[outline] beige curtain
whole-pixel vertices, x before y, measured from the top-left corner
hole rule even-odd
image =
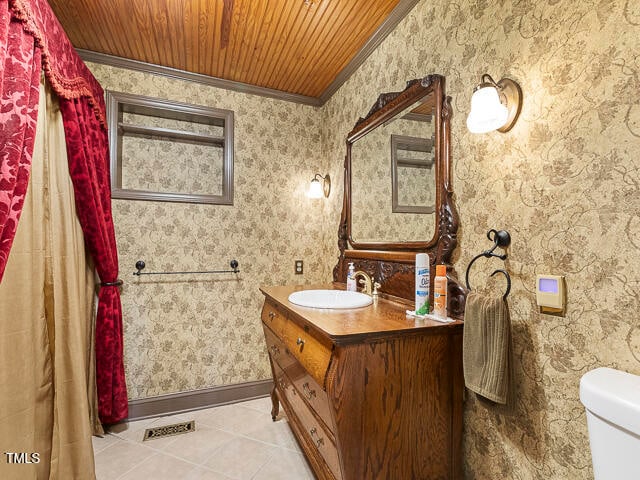
[[[0,456],[0,478],[4,480],[54,480],[95,479],[91,434],[98,429],[93,360],[93,309],[95,280],[92,267],[85,252],[83,234],[77,219],[71,180],[69,175],[62,118],[54,94],[42,79],[36,137],[30,181],[24,207],[0,289]]]

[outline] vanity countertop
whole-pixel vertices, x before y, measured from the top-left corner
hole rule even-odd
[[[316,329],[333,340],[345,340],[349,337],[373,337],[381,335],[397,334],[402,335],[415,333],[426,334],[442,334],[444,329],[451,332],[462,329],[463,322],[457,321],[450,323],[444,323],[428,319],[418,319],[405,315],[409,305],[383,298],[374,299],[374,303],[369,306],[351,309],[325,309],[302,307],[289,302],[288,298],[290,294],[296,291],[316,289],[340,289],[334,284],[322,284],[320,285],[303,285],[261,286],[260,290],[264,295],[296,318],[302,323]]]

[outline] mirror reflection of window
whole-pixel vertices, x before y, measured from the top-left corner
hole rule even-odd
[[[417,213],[433,213],[435,210],[434,137],[426,138],[391,134],[392,183],[392,212]]]

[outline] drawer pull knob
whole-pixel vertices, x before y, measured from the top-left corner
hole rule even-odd
[[[300,346],[300,350],[301,349],[304,347],[305,341],[300,337],[298,337],[296,343],[296,344]]]
[[[271,349],[275,355],[278,355],[280,352],[279,348],[275,345],[273,345],[272,344]]]
[[[320,448],[320,446],[324,445],[324,439],[321,437],[316,440],[315,439],[316,447],[319,448]],[[317,435],[317,431],[315,427],[313,427],[312,429],[311,427],[310,433],[311,437],[313,437]]]
[[[268,314],[270,319],[273,320],[275,318],[276,314],[273,312],[269,312],[269,314]]]
[[[316,392],[315,389],[311,389],[308,382],[305,382],[303,385],[303,390],[308,400],[311,400],[313,396],[314,397],[316,396]]]

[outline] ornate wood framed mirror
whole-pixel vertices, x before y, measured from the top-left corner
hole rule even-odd
[[[451,182],[450,133],[451,99],[445,95],[445,77],[435,74],[409,81],[404,91],[381,94],[366,116],[358,120],[347,138],[344,177],[344,199],[338,234],[339,260],[333,271],[334,281],[344,283],[349,262],[373,276],[382,286],[380,290],[385,295],[412,301],[414,296],[414,269],[416,252],[426,252],[430,256],[432,284],[436,264],[446,264],[449,281],[448,304],[449,316],[461,318],[464,309],[465,289],[458,283],[456,273],[449,262],[457,241],[458,217],[453,200],[453,191]]]

